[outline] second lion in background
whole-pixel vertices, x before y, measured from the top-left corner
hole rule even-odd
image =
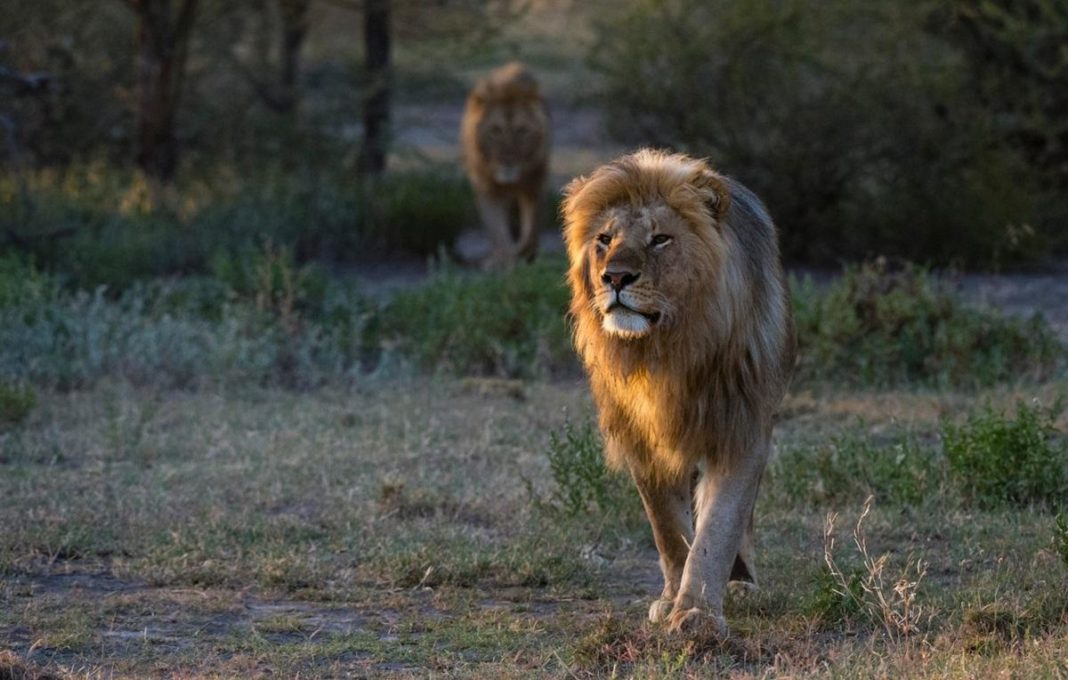
[[[484,264],[490,269],[509,269],[519,260],[531,261],[536,257],[538,244],[537,207],[547,179],[551,134],[550,118],[538,82],[523,64],[512,62],[493,71],[477,83],[468,96],[461,126],[461,145],[467,174],[474,191],[482,223],[493,248]]]

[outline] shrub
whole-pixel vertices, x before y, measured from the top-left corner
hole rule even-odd
[[[914,438],[906,438],[893,443],[878,445],[857,435],[849,435],[833,439],[829,445],[790,448],[782,452],[771,466],[772,493],[782,494],[788,501],[804,505],[816,503],[840,504],[861,502],[872,494],[882,501],[913,506],[920,505],[927,499],[938,496],[945,490],[945,466],[942,457],[925,449]]]
[[[575,374],[578,369],[565,317],[568,300],[560,258],[547,258],[505,274],[470,273],[442,265],[425,281],[399,292],[386,302],[371,302],[344,280],[327,276],[316,264],[301,264],[291,249],[266,241],[259,247],[217,252],[211,262],[216,276],[190,276],[134,282],[119,290],[98,287],[90,291],[66,292],[56,277],[41,273],[26,260],[12,256],[0,258],[0,377],[67,387],[89,384],[108,375],[159,385],[184,385],[206,380],[250,380],[305,385],[362,370],[393,357],[416,364],[427,371],[526,378]],[[853,269],[824,291],[807,282],[796,287],[794,301],[802,350],[798,382],[827,380],[864,385],[913,384],[981,385],[1024,377],[1043,378],[1059,366],[1064,351],[1040,317],[1024,322],[968,308],[935,279],[915,268],[892,274],[874,265]]]
[[[28,176],[26,193],[21,191],[14,175],[0,175],[0,231],[14,235],[45,269],[61,273],[71,288],[93,288],[102,284],[119,291],[139,280],[174,274],[208,273],[215,257],[232,257],[270,242],[286,248],[298,262],[328,254],[332,257],[351,257],[360,252],[364,242],[360,196],[348,178],[332,174],[267,167],[244,177],[223,166],[208,169],[199,181],[180,180],[177,186],[155,198],[143,179],[131,172],[95,163],[70,166],[62,172],[42,170]]]
[[[1063,564],[1068,568],[1068,518],[1062,513],[1057,516],[1055,521],[1053,542],[1055,550],[1060,557]]]
[[[25,420],[36,405],[36,394],[30,386],[23,384],[8,384],[0,381],[0,431],[17,425]]]
[[[572,517],[585,513],[594,508],[605,514],[619,514],[621,507],[633,504],[634,492],[623,476],[611,472],[606,468],[599,434],[591,424],[577,428],[568,420],[560,433],[554,432],[550,433],[548,456],[551,472],[556,485],[552,498],[553,504],[567,516]]]
[[[1068,446],[1055,436],[1054,421],[1060,409],[1059,405],[1047,409],[1020,403],[1013,419],[988,407],[970,416],[960,427],[946,421],[942,428],[943,447],[954,479],[968,499],[985,506],[993,506],[1002,504],[1025,505],[1035,504],[1053,506],[1068,497]]]
[[[1044,319],[1037,315],[1025,321],[968,306],[942,281],[909,264],[896,272],[881,260],[869,264],[847,267],[844,274],[825,290],[818,290],[810,280],[794,284],[794,308],[800,347],[799,380],[820,380],[878,386],[914,383],[972,387],[1025,378],[1036,379],[1047,377],[1063,361],[1064,350]]]
[[[475,221],[474,206],[470,189],[461,175],[431,168],[391,173],[368,189],[373,212],[368,229],[368,238],[372,244],[389,250],[431,255],[442,249],[451,250],[463,228]]]
[[[562,264],[555,260],[541,260],[533,264],[521,266],[509,273],[464,274],[444,266],[433,272],[429,280],[415,288],[398,293],[378,314],[382,346],[415,360],[426,369],[465,374],[487,374],[511,377],[530,377],[570,370],[576,365],[564,317],[569,297],[564,285]]]
[[[15,305],[23,305],[28,306],[47,303],[55,299],[59,292],[60,287],[55,277],[42,273],[27,260],[12,253],[0,255],[0,308]]]
[[[370,315],[367,304],[359,294],[339,285],[325,292],[314,318],[306,317],[298,307],[288,318],[257,308],[220,283],[193,278],[187,281],[137,284],[112,300],[102,290],[59,296],[46,304],[0,306],[0,379],[21,380],[62,389],[88,386],[105,377],[161,387],[182,387],[219,382],[259,382],[300,388],[345,378],[361,370],[367,349],[365,326]]]
[[[1004,136],[998,113],[987,109],[955,44],[932,30],[931,3],[866,3],[853,0],[640,0],[601,26],[591,59],[604,84],[600,99],[611,113],[606,119],[611,132],[622,142],[672,147],[710,158],[725,171],[740,178],[765,199],[779,223],[786,257],[824,263],[883,254],[941,263],[963,262],[989,265],[1031,259],[1043,253],[1042,239],[1031,237],[1024,225],[1036,224],[1043,175]]]
[[[274,315],[285,324],[292,325],[301,311],[318,311],[321,306],[327,284],[324,276],[311,266],[298,267],[291,251],[284,247],[275,247],[268,241],[258,250],[247,249],[232,258],[218,253],[212,260],[213,272],[217,278],[240,298],[250,301],[257,310]]]

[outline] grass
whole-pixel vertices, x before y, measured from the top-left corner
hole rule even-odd
[[[645,522],[635,521],[625,485],[596,501],[604,473],[595,469],[589,397],[581,382],[526,382],[521,398],[473,389],[466,381],[444,378],[371,378],[355,388],[324,387],[302,394],[267,386],[175,392],[108,382],[77,392],[40,391],[33,417],[0,437],[0,524],[11,529],[0,535],[0,639],[26,667],[61,674],[107,668],[139,677],[165,667],[193,675],[230,675],[268,666],[283,674],[365,674],[402,677],[429,671],[450,676],[663,676],[677,673],[816,676],[899,675],[942,677],[978,667],[992,673],[1056,676],[1068,647],[1067,571],[1056,549],[1056,517],[1037,506],[971,504],[953,491],[952,477],[936,477],[917,506],[915,492],[886,492],[927,477],[883,469],[877,458],[908,441],[903,467],[912,468],[927,456],[942,460],[940,410],[967,424],[972,396],[943,392],[936,410],[924,393],[851,393],[791,397],[778,437],[795,444],[767,480],[757,514],[762,591],[728,599],[731,640],[675,638],[644,622],[644,609],[659,587],[655,552]],[[884,634],[885,622],[843,599],[823,560],[825,514],[835,510],[843,520],[833,531],[836,564],[847,579],[869,573],[849,534],[869,490],[878,497],[863,523],[866,550],[888,575],[903,573],[912,556],[928,565],[911,605],[928,615],[905,642]],[[802,470],[801,450],[815,455],[829,431],[836,436],[844,469],[876,468],[863,482],[824,480],[824,496],[782,474]],[[997,413],[1010,413],[1021,393],[996,389],[981,395]],[[576,516],[551,508],[571,490],[586,500]],[[1065,386],[1052,384],[1031,395],[1045,400]]]
[[[738,675],[934,677],[971,673],[1057,676],[1068,657],[1068,615],[1062,511],[1065,456],[1060,411],[1037,407],[1063,394],[1062,349],[1042,321],[1020,322],[968,307],[921,271],[851,270],[827,289],[801,285],[795,298],[806,361],[778,425],[779,453],[766,479],[758,511],[762,591],[728,598],[727,615],[735,635],[727,641],[669,636],[644,621],[648,600],[659,590],[657,558],[633,488],[603,467],[590,402],[568,342],[562,260],[547,257],[506,277],[438,267],[427,281],[384,299],[370,299],[282,243],[266,241],[213,260],[210,275],[137,281],[120,290],[77,291],[22,258],[0,260],[0,592],[0,672],[145,676],[166,672],[225,677],[271,669],[281,675],[614,676]],[[828,512],[847,519],[828,527]]]
[[[36,394],[32,388],[23,384],[12,384],[0,383],[0,430],[17,426],[27,418],[36,404]]]

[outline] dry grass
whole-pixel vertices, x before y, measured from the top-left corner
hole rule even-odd
[[[672,677],[723,673],[735,677],[971,677],[974,673],[1050,677],[1068,676],[1068,572],[1055,549],[1053,516],[1033,509],[980,510],[927,498],[922,510],[881,502],[867,512],[858,501],[829,507],[843,516],[862,516],[859,551],[834,551],[839,580],[828,582],[822,530],[827,506],[809,507],[778,491],[773,477],[758,512],[762,590],[727,602],[734,637],[726,642],[670,636],[644,622],[646,604],[658,588],[658,570],[649,532],[596,509],[572,519],[540,509],[552,493],[548,434],[592,417],[588,395],[582,383],[474,383],[444,380],[371,381],[354,389],[302,393],[257,389],[213,393],[153,392],[110,384],[86,393],[42,393],[30,419],[0,437],[0,623],[0,673],[50,673],[58,677],[408,676],[491,677]],[[780,429],[780,440],[809,444],[846,431],[873,438],[911,432],[924,441],[937,431],[939,415],[965,413],[974,396],[901,392],[888,395],[883,410],[875,393],[794,396]],[[843,603],[842,586],[852,573],[877,575],[861,599],[875,606],[873,617]],[[896,575],[918,562],[928,565],[922,582],[912,570],[898,593]],[[1001,404],[1020,395],[1006,391],[981,395]],[[1049,385],[1035,392],[1051,394],[1065,385]]]
[[[885,553],[876,557],[870,553],[863,523],[872,511],[874,496],[868,496],[852,532],[853,543],[860,561],[861,573],[847,575],[835,556],[835,534],[837,513],[828,515],[824,528],[824,561],[835,584],[834,593],[852,604],[881,629],[890,644],[902,646],[906,653],[911,653],[917,636],[922,635],[924,627],[934,615],[917,601],[921,585],[927,573],[927,562],[909,555],[897,576],[889,574],[888,570],[891,554]]]

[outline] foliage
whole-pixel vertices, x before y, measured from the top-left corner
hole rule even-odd
[[[433,273],[429,280],[416,288],[400,292],[385,305],[378,316],[382,346],[414,359],[425,368],[463,374],[486,374],[513,377],[530,377],[568,370],[574,366],[573,352],[564,318],[569,295],[564,285],[562,263],[547,259],[519,267],[507,274],[465,274],[444,266]]]
[[[95,162],[20,175],[0,174],[0,246],[10,242],[31,253],[46,270],[62,272],[70,288],[91,288],[101,284],[121,290],[140,280],[169,275],[213,273],[240,279],[245,275],[227,270],[220,262],[245,259],[267,247],[287,253],[296,264],[314,260],[350,260],[385,251],[427,255],[452,248],[461,229],[474,222],[470,192],[459,176],[446,174],[432,166],[390,173],[365,194],[359,183],[338,173],[266,167],[243,177],[235,168],[222,165],[205,170],[199,180],[184,179],[176,189],[160,191],[138,175]]]
[[[27,418],[36,405],[36,393],[29,385],[21,384],[9,384],[5,382],[0,382],[0,431],[19,424]]]
[[[859,603],[864,595],[860,585],[861,579],[859,567],[841,566],[838,574],[833,574],[829,568],[825,565],[813,574],[801,606],[805,611],[817,616],[823,623],[839,624],[855,617],[860,613]]]
[[[126,286],[68,290],[75,284],[39,270],[23,257],[0,257],[0,376],[62,387],[86,386],[109,374],[144,384],[195,385],[205,380],[242,380],[309,386],[401,360],[437,373],[517,377],[573,375],[578,369],[565,318],[568,298],[561,260],[549,257],[506,274],[464,272],[443,264],[425,281],[373,302],[360,294],[344,276],[330,275],[322,264],[302,262],[291,247],[266,239],[215,252],[207,266],[213,275],[130,281]],[[1046,377],[1062,365],[1063,349],[1040,317],[1024,322],[968,307],[939,280],[916,268],[890,274],[881,264],[851,269],[824,290],[809,282],[793,287],[802,358],[795,385],[831,380],[859,385],[944,384],[967,387]],[[838,457],[857,458],[857,445],[839,443],[811,454],[833,468]],[[808,471],[793,477],[797,485],[830,483],[830,497],[837,493],[833,480],[816,481]],[[908,497],[913,481],[921,488],[931,480],[922,476],[891,492]],[[889,456],[911,458],[910,446]],[[885,478],[865,481],[882,484],[894,477],[888,467]],[[815,486],[797,493],[820,497]],[[855,485],[843,493],[858,495],[863,488]]]
[[[944,460],[911,437],[882,445],[856,434],[846,434],[833,438],[829,444],[788,448],[780,454],[771,466],[771,493],[784,495],[789,502],[807,506],[820,503],[839,506],[846,503],[857,503],[872,495],[885,502],[916,507],[933,497],[944,495],[947,489]]]
[[[999,128],[998,115],[977,98],[967,65],[952,42],[931,29],[932,2],[872,3],[844,0],[811,3],[800,0],[638,0],[617,19],[604,22],[591,60],[604,79],[603,101],[612,114],[605,119],[616,137],[625,142],[666,146],[709,157],[726,172],[737,176],[766,200],[780,225],[784,253],[790,258],[822,263],[883,254],[927,262],[996,265],[1036,258],[1044,249],[1032,226],[1055,226],[1042,209],[1042,174]]]
[[[966,497],[981,505],[992,506],[1007,504],[1055,506],[1068,498],[1068,445],[1056,436],[1055,420],[1060,411],[1060,403],[1048,408],[1020,403],[1014,418],[988,407],[972,415],[960,426],[947,421],[942,428],[943,446],[951,471]]]
[[[306,318],[298,307],[283,317],[276,309],[259,309],[216,280],[193,279],[132,286],[112,300],[104,289],[60,295],[44,304],[17,304],[0,307],[0,377],[64,389],[88,387],[105,378],[126,380],[134,384],[164,387],[193,387],[209,383],[246,382],[302,387],[340,379],[360,370],[366,350],[364,328],[370,313],[360,294],[337,285],[325,293],[316,318]]]
[[[0,254],[0,308],[17,304],[28,306],[47,303],[55,299],[59,291],[58,281],[53,277],[41,272],[26,259],[13,254]]]
[[[1000,133],[1021,149],[1031,163],[1045,172],[1047,181],[1055,188],[1068,187],[1068,131],[1061,112],[1068,106],[1068,54],[1062,48],[1068,37],[1068,4],[1043,0],[954,0],[944,4],[936,18],[935,29],[960,48],[968,63],[970,80],[987,108],[995,114]]]
[[[1054,547],[1060,557],[1063,564],[1068,568],[1068,518],[1062,513],[1056,517],[1054,529]]]
[[[302,311],[319,309],[327,286],[326,278],[312,266],[297,267],[290,249],[277,248],[268,242],[259,250],[247,251],[235,257],[217,254],[212,263],[215,277],[239,297],[251,301],[257,310],[274,315],[285,325],[291,325],[296,322],[295,316]]]
[[[389,250],[428,255],[436,254],[439,248],[452,248],[463,227],[475,223],[474,207],[469,189],[465,180],[457,174],[430,169],[389,174],[369,189],[373,194],[374,215],[368,228],[368,238],[374,243]]]
[[[949,289],[943,281],[910,264],[895,272],[884,260],[846,268],[844,275],[822,291],[809,280],[794,284],[794,309],[800,348],[799,381],[829,379],[838,382],[880,386],[914,383],[965,386],[979,386],[1026,378],[1035,379],[1049,376],[1062,362],[1065,352],[1046,322],[1037,315],[1025,321],[970,307]]]
[[[594,508],[606,515],[619,515],[622,507],[633,504],[635,494],[630,484],[619,475],[611,473],[605,466],[599,432],[590,424],[577,428],[569,421],[564,424],[561,432],[550,432],[548,460],[556,487],[552,499],[554,503],[566,516],[573,517],[584,514]]]
[[[221,166],[162,192],[138,175],[94,161],[57,170],[41,170],[20,178],[11,173],[0,176],[0,244],[14,243],[32,254],[44,269],[62,273],[71,288],[90,288],[103,284],[115,289],[127,288],[137,280],[179,274],[208,273],[214,258],[260,247],[265,240],[289,248],[300,261],[329,253],[336,257],[350,256],[360,247],[360,206],[354,192],[333,175],[290,173],[266,169],[253,176],[240,177],[235,169]]]
[[[847,433],[834,438],[830,444],[786,448],[771,465],[770,494],[794,505],[828,504],[834,506],[859,502],[869,495],[894,505],[916,508],[940,499],[983,508],[1010,505],[1055,508],[1068,496],[1068,445],[1057,437],[1054,423],[1059,407],[1046,409],[1020,404],[1014,419],[988,407],[971,415],[961,426],[945,421],[941,427],[942,446],[937,450],[911,434],[882,443],[868,437]]]

